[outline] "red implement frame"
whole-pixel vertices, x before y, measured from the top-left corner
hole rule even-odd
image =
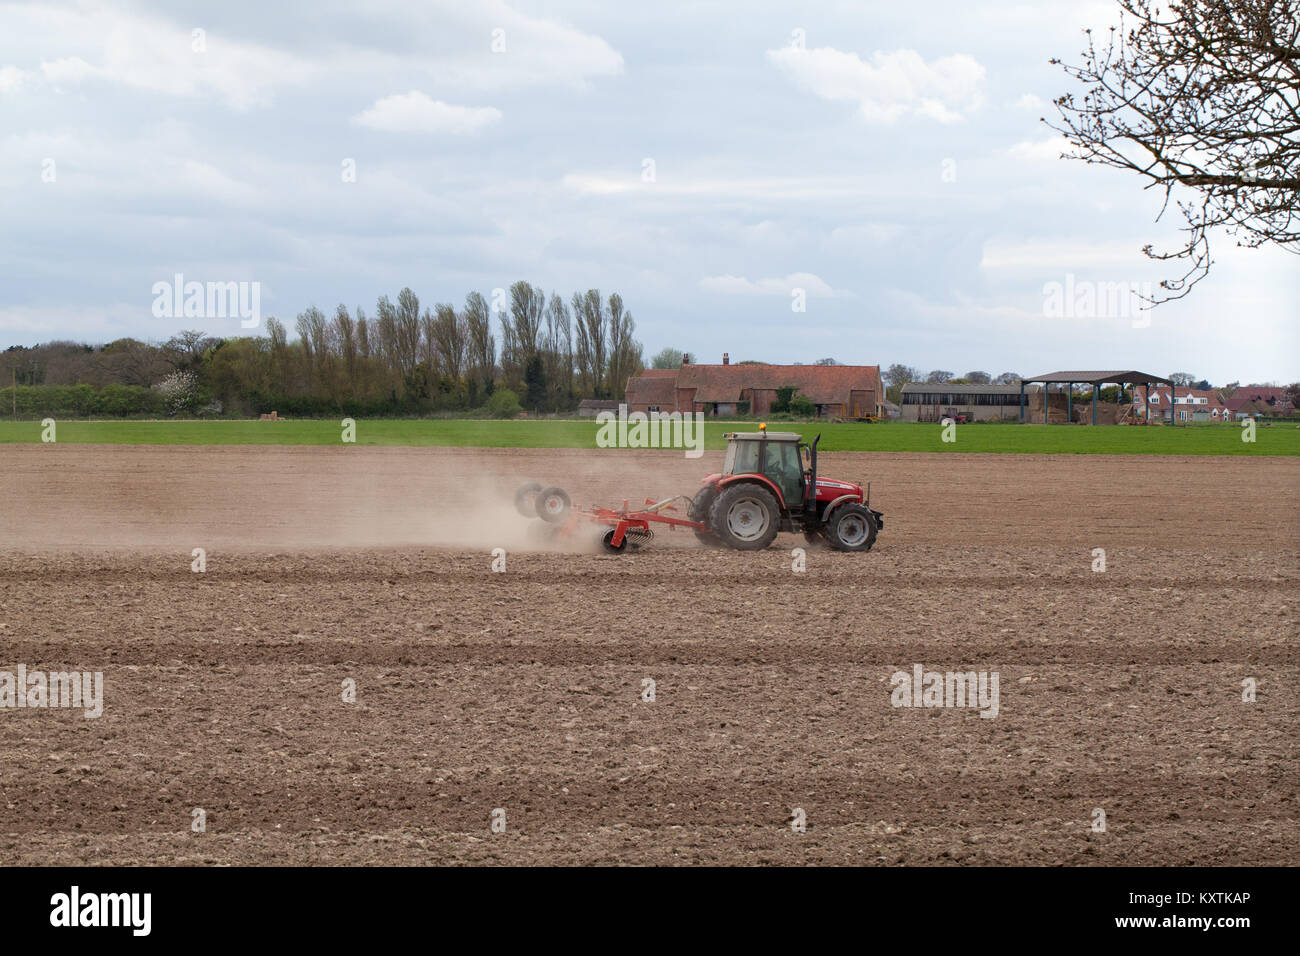
[[[575,508],[573,512],[574,516],[613,527],[614,531],[610,544],[616,549],[621,547],[628,531],[634,529],[650,533],[650,523],[666,524],[673,530],[685,528],[698,532],[707,530],[704,523],[668,516],[662,512],[678,510],[670,503],[680,499],[672,498],[658,502],[646,497],[644,504],[651,507],[640,510],[630,510],[627,498],[619,510],[595,507],[583,509]]]

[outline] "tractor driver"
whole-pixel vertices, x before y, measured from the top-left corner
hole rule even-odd
[[[767,452],[767,474],[779,487],[788,507],[802,500],[803,472],[796,447],[792,444],[769,445]]]

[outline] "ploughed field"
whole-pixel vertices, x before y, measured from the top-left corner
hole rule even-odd
[[[1300,462],[1288,458],[822,454],[825,475],[872,482],[872,504],[887,516],[875,549],[864,555],[808,549],[805,572],[792,571],[794,535],[757,554],[705,550],[687,533],[664,533],[638,554],[603,555],[579,535],[563,550],[539,551],[508,494],[525,479],[564,485],[578,504],[614,505],[692,491],[722,453],[509,449],[9,445],[0,449],[0,672],[102,671],[102,717],[71,709],[0,707],[0,863],[900,863],[1235,864],[1300,863],[1297,618]],[[972,707],[902,707],[892,674],[932,671],[998,675],[998,695]],[[205,549],[206,572],[192,571],[194,548]],[[194,809],[203,809],[207,832],[193,833]]]

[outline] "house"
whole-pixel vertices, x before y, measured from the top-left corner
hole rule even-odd
[[[1254,402],[1266,409],[1263,414],[1276,417],[1282,417],[1289,416],[1294,410],[1285,388],[1268,386],[1238,386],[1232,393],[1232,400],[1242,400],[1246,402]]]
[[[1226,420],[1239,421],[1247,418],[1270,417],[1280,414],[1262,400],[1239,397],[1234,394],[1233,398],[1225,399],[1226,413],[1232,417]]]
[[[780,388],[791,387],[814,404],[818,417],[839,418],[879,418],[884,395],[879,366],[731,364],[725,352],[721,365],[696,365],[686,356],[679,368],[672,370],[647,370],[629,379],[626,393],[629,412],[700,412],[712,416],[744,415],[767,416]]]
[[[1174,420],[1178,422],[1228,422],[1234,420],[1231,409],[1224,401],[1220,391],[1178,387],[1175,392]],[[1170,389],[1167,385],[1150,388],[1149,395],[1146,386],[1134,386],[1132,402],[1136,419],[1171,421]]]
[[[630,379],[626,390],[626,401],[629,411],[656,412],[668,413],[677,410],[677,378],[679,369],[646,369]]]

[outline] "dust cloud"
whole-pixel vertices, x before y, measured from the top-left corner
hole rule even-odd
[[[0,454],[0,547],[26,551],[75,548],[148,550],[345,548],[436,547],[483,550],[589,552],[598,548],[602,525],[576,520],[566,534],[555,535],[542,519],[523,517],[514,506],[514,491],[528,481],[564,487],[575,506],[638,507],[646,500],[693,493],[716,462],[684,459],[680,454],[553,449],[347,448],[268,446],[183,447],[66,445],[33,447],[9,445]],[[693,544],[688,532],[659,537]]]

